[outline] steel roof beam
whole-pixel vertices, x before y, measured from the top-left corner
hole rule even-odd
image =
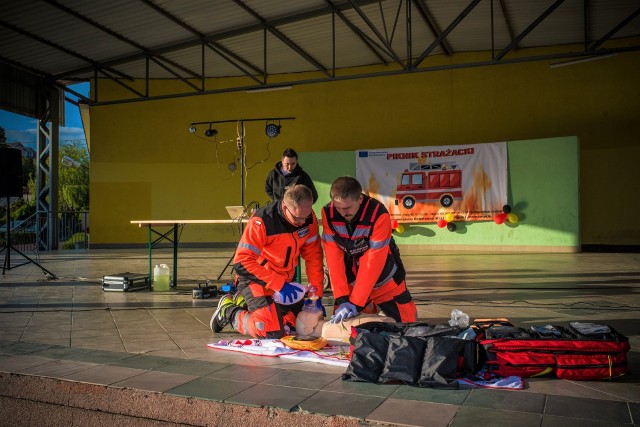
[[[508,11],[504,0],[499,0],[500,10],[501,8],[502,13],[509,36],[510,39],[512,43],[515,39],[515,33],[512,26]],[[518,46],[518,43],[516,42],[513,48],[513,50],[517,50]]]
[[[108,78],[121,86],[127,90],[137,95],[141,98],[143,99],[150,98],[144,94],[143,94],[130,86],[122,82],[121,79],[116,78],[112,76],[103,68],[98,68],[97,71],[101,73]]]
[[[632,13],[624,19],[604,36],[600,39],[591,45],[591,46],[586,50],[590,52],[594,51],[606,41],[612,37],[616,33],[634,19],[640,14],[640,7],[634,12]]]
[[[192,83],[186,79],[175,72],[164,64],[157,58],[151,56],[149,59],[171,74],[175,77],[194,89],[196,91],[201,91],[202,89],[197,87]],[[147,77],[147,81],[149,80]]]
[[[224,59],[229,62],[235,67],[244,72],[248,76],[252,76],[244,68],[239,66],[235,61],[240,62],[244,64],[244,66],[252,69],[259,74],[263,72],[254,65],[242,58],[238,55],[212,40],[207,40],[207,37],[194,28],[167,11],[149,0],[140,0],[140,1],[174,23],[196,36],[202,42],[200,43],[210,44],[210,48],[214,47],[217,49],[211,49],[220,55]],[[226,55],[221,55],[218,51],[225,52]],[[232,57],[234,61],[230,61],[228,57]]]
[[[136,48],[145,53],[150,55],[149,49],[148,49],[134,41],[98,23],[91,19],[68,7],[59,3],[55,0],[41,0],[84,22],[127,44]],[[193,71],[165,57],[158,55],[159,58],[176,68],[179,69],[195,78],[201,77]]]
[[[193,47],[199,45],[203,42],[215,43],[217,41],[262,30],[264,26],[261,22],[243,27],[218,33],[203,36],[202,38],[193,39],[149,51],[149,54],[156,56],[167,53]],[[340,5],[330,6],[326,7],[265,21],[268,25],[275,26],[296,22],[332,13],[334,10],[346,10],[351,8],[345,4]],[[147,56],[143,53],[138,53],[105,62],[106,66],[111,66],[144,59]],[[93,71],[93,67],[83,67],[57,74],[55,78],[63,78],[69,75],[87,73]],[[359,5],[371,3],[378,0],[362,0]],[[172,15],[161,9],[160,10],[170,19]],[[181,21],[174,17],[179,22],[173,21],[178,24]],[[149,5],[153,7],[156,5],[152,3]],[[222,45],[216,47],[223,49]]]
[[[475,7],[482,0],[472,0],[469,4],[451,23],[414,62],[412,65],[412,68],[417,68],[420,64],[448,35]]]
[[[256,12],[240,0],[233,0],[233,2],[252,16],[259,21],[266,30],[279,39],[302,57],[308,62],[328,76],[331,76],[327,68],[325,67],[317,60],[305,50],[290,39],[286,35],[270,24]]]
[[[358,27],[354,24],[342,13],[341,9],[337,8],[330,0],[325,0],[328,5],[333,9],[333,15],[339,17],[343,22],[366,46],[371,52],[377,56],[380,61],[385,65],[389,62],[378,52],[385,49],[374,41]],[[334,57],[335,55],[335,45],[334,47]],[[335,35],[335,28],[334,33]]]
[[[558,7],[565,1],[563,0],[557,0],[548,8],[535,20],[520,34],[506,47],[496,56],[495,60],[500,60],[522,40],[533,30],[545,19]]]
[[[395,62],[402,66],[404,68],[406,67],[401,59],[394,50],[390,43],[378,30],[373,23],[368,17],[353,0],[347,0],[347,1],[366,24],[369,28],[383,44],[386,49],[386,52],[393,58]],[[384,14],[382,18],[384,20]]]
[[[432,16],[423,0],[412,0],[414,5],[416,6],[420,15],[435,38],[440,36],[442,32]],[[446,55],[449,56],[452,54],[452,50],[445,38],[443,38],[440,44],[441,48]]]

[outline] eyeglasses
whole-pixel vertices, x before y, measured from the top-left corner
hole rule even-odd
[[[311,217],[311,214],[305,217],[300,217],[293,215],[293,214],[290,208],[288,208],[286,204],[283,203],[283,207],[285,210],[289,212],[289,214],[294,222],[306,222],[307,219]]]

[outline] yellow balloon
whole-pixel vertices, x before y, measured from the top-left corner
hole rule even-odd
[[[404,226],[402,224],[398,224],[397,229],[396,227],[395,231],[400,234],[403,233],[404,229]]]
[[[509,213],[507,216],[508,221],[511,223],[516,224],[518,221],[518,217],[517,215],[513,213]]]
[[[452,213],[447,213],[445,216],[445,220],[448,222],[453,222],[455,218],[454,214]]]

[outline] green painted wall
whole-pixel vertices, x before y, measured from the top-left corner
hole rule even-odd
[[[517,224],[496,224],[492,221],[456,223],[458,229],[454,232],[438,228],[436,224],[403,224],[405,231],[394,234],[398,244],[439,246],[443,248],[458,247],[503,250],[509,248],[515,250],[534,250],[549,247],[559,250],[574,251],[580,246],[579,195],[579,145],[576,137],[566,137],[519,141],[509,141],[507,145],[509,169],[508,181],[509,189],[509,202],[519,219]],[[344,175],[355,176],[355,152],[321,152],[301,154],[301,162],[318,184],[319,200],[315,207],[316,214],[320,214],[320,207],[329,202],[329,190],[331,182],[338,176]],[[332,164],[331,169],[320,165]]]

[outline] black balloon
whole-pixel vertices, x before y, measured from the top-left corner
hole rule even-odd
[[[507,204],[508,205],[504,205],[502,209],[503,213],[507,214],[511,213],[511,206]]]
[[[455,223],[451,222],[450,221],[447,225],[447,229],[451,232],[455,231],[456,229],[457,228]]]

